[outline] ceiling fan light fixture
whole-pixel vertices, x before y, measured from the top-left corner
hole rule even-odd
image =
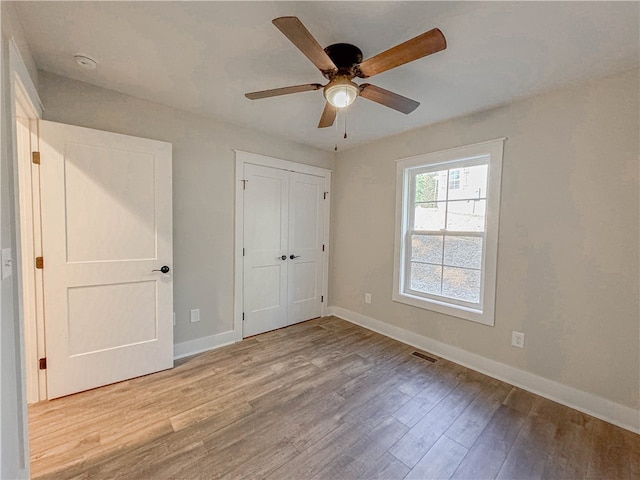
[[[333,106],[337,108],[343,108],[348,106],[355,101],[359,93],[359,87],[352,81],[345,77],[339,77],[329,82],[324,88],[324,95],[327,101]]]

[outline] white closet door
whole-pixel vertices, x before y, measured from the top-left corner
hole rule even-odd
[[[245,163],[244,170],[243,267],[243,285],[244,311],[243,337],[250,336],[321,316],[322,312],[324,215],[324,177],[293,172],[282,169]]]
[[[289,183],[289,237],[288,242],[289,248],[288,271],[289,275],[288,296],[288,323],[292,324],[321,316],[321,302],[323,266],[323,210],[324,178],[316,176],[291,172]]]
[[[244,172],[245,183],[244,196],[244,266],[243,272],[244,308],[243,336],[245,337],[287,326],[287,317],[288,251],[287,247],[289,175],[287,171],[245,163]]]
[[[44,301],[46,337],[48,398],[53,398],[173,367],[172,274],[152,271],[172,264],[171,145],[167,143],[43,121],[40,126]]]

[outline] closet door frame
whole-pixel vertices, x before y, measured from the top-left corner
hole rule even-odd
[[[323,243],[325,247],[323,262],[323,271],[322,292],[323,300],[321,308],[321,315],[326,316],[328,312],[328,279],[330,246],[329,242],[330,236],[330,230],[331,170],[253,153],[235,150],[235,228],[234,251],[234,323],[233,328],[235,341],[240,341],[243,337],[243,307],[244,303],[243,292],[243,255],[244,217],[243,190],[245,185],[244,178],[244,167],[247,163],[322,177],[324,181],[324,190],[326,197],[323,216]]]

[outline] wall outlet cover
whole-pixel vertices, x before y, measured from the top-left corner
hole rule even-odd
[[[524,348],[525,336],[525,334],[521,332],[513,331],[512,332],[512,346],[519,348]]]

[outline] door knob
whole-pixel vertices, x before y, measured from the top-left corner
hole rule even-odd
[[[289,258],[292,259],[298,258],[301,256],[297,256],[292,254]]]
[[[158,271],[165,274],[169,272],[170,271],[170,267],[166,266],[163,266],[159,269],[155,269],[151,271],[154,272]]]
[[[284,261],[287,258],[286,255],[283,255],[280,257],[279,258]]]

